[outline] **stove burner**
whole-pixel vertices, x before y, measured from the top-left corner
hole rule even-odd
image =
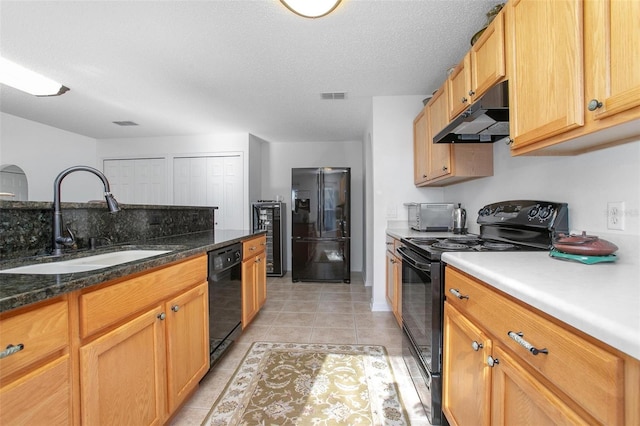
[[[451,236],[447,237],[445,241],[447,242],[460,243],[475,243],[479,241],[479,240],[478,236],[472,235],[460,235],[458,236]]]
[[[437,238],[425,238],[417,237],[415,238],[410,238],[410,241],[415,244],[420,245],[430,245],[439,241]]]
[[[481,247],[490,250],[508,250],[512,249],[516,247],[514,244],[507,243],[489,242],[484,242]]]
[[[471,250],[472,248],[471,246],[463,244],[455,243],[456,242],[441,241],[443,242],[438,242],[431,245],[431,247],[432,247],[444,250],[458,250],[462,251],[467,250]]]

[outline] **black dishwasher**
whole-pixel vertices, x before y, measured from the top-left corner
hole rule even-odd
[[[208,252],[209,319],[210,341],[210,366],[214,365],[231,345],[240,335],[242,330],[241,320],[242,312],[242,288],[241,277],[242,245],[238,243]]]

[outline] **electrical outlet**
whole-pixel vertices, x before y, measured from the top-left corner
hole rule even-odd
[[[624,222],[625,202],[608,202],[607,207],[607,229],[614,230],[624,230]]]

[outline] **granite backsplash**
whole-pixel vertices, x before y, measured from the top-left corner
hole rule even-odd
[[[63,230],[69,228],[75,237],[76,246],[67,250],[89,249],[91,242],[96,246],[129,243],[174,235],[210,230],[214,230],[215,207],[162,206],[154,205],[120,205],[121,211],[112,215],[106,208],[106,203],[62,203]],[[53,203],[42,202],[0,201],[0,261],[46,254],[52,252],[52,235]]]

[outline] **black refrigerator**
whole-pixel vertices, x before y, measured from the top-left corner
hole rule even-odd
[[[284,220],[286,214],[285,203],[274,201],[268,201],[262,200],[252,204],[252,227],[253,231],[266,230],[266,270],[267,276],[275,276],[282,277],[286,271],[284,262],[286,254],[286,241],[285,236],[286,228]]]
[[[322,167],[324,168],[292,168],[292,183],[291,187],[292,201],[291,205],[292,215],[292,278],[294,282],[303,281],[350,282],[350,168]]]

